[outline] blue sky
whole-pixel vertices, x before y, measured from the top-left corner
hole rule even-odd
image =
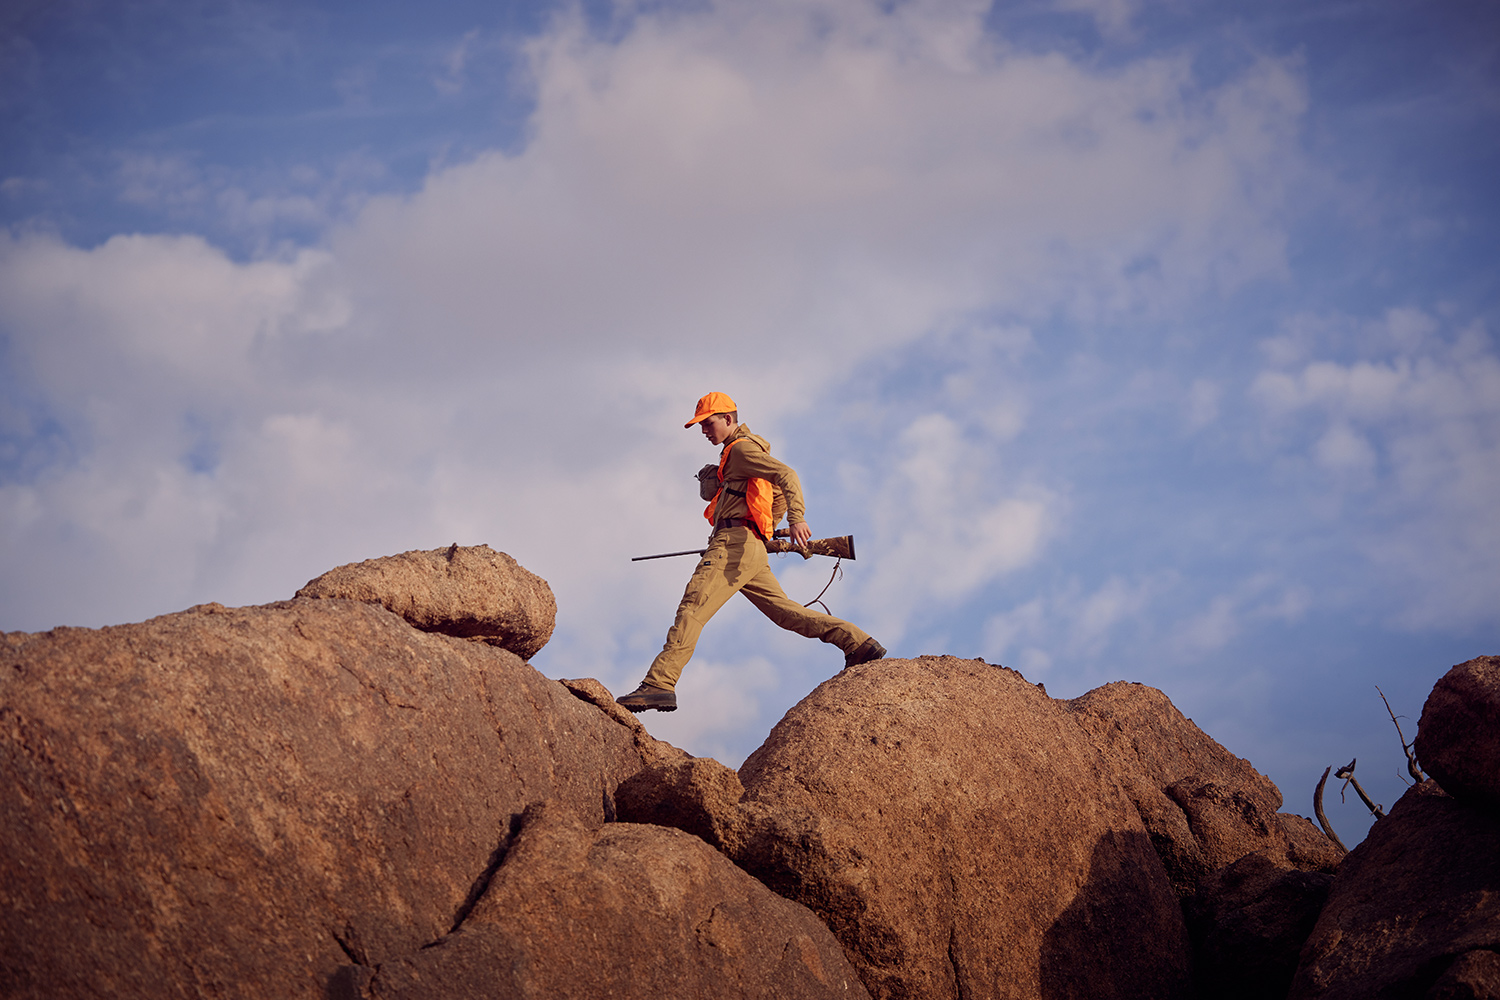
[[[1400,794],[1400,749],[1374,686],[1414,725],[1427,689],[1453,662],[1500,651],[1500,350],[1496,350],[1500,145],[1500,8],[1491,2],[1202,4],[1075,0],[994,5],[960,0],[538,4],[22,2],[0,17],[0,629],[135,621],[209,600],[241,605],[281,599],[334,564],[457,541],[509,551],[557,590],[560,626],[537,668],[630,689],[659,647],[691,563],[629,563],[629,556],[690,547],[704,535],[692,472],[714,454],[683,422],[703,391],[724,390],[803,478],[815,534],[855,533],[860,553],[825,599],[903,656],[947,652],[1011,665],[1062,697],[1120,678],[1157,685],[1212,735],[1270,775],[1300,813],[1322,768],[1358,756],[1360,777],[1387,806]],[[680,687],[682,712],[644,719],[661,737],[736,765],[795,701],[839,667],[837,652],[779,631],[737,601],[712,624]],[[810,600],[833,567],[792,557],[775,564],[789,594]],[[1348,840],[1368,826],[1353,798],[1330,812]]]

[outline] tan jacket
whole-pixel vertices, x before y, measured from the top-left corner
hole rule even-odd
[[[748,439],[732,449],[724,468],[724,485],[740,492],[745,491],[745,481],[751,478],[761,478],[770,481],[785,496],[785,509],[788,525],[806,521],[804,501],[799,479],[795,471],[770,455],[769,444],[765,439],[751,433],[746,425],[740,424],[724,443],[725,448],[737,440]],[[720,493],[715,515],[716,519],[743,518],[750,515],[746,497],[736,495],[727,488]],[[778,501],[773,507],[773,524],[779,520],[782,505]]]

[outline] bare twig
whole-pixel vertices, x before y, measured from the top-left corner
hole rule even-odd
[[[1332,769],[1330,765],[1325,771],[1317,784],[1314,796],[1314,812],[1325,835],[1343,852],[1348,853],[1347,849],[1330,824],[1325,814],[1322,802],[1324,789],[1328,776]]]
[[[1376,688],[1382,699],[1393,722],[1396,727],[1407,762],[1407,771],[1416,783],[1420,783],[1426,779],[1417,762],[1411,745],[1406,741],[1397,717],[1392,710],[1388,701],[1377,684]]]
[[[1335,772],[1335,777],[1345,781],[1345,789],[1351,783],[1361,799],[1372,814],[1378,819],[1382,819],[1385,815],[1381,806],[1373,802],[1353,774],[1358,758],[1351,760],[1350,764]],[[1343,799],[1343,789],[1341,789],[1341,802]]]

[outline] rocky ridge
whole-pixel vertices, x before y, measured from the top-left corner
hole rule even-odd
[[[453,547],[341,567],[309,583],[294,600],[235,610],[209,604],[135,625],[3,635],[0,676],[0,996],[321,997],[1287,997],[1362,996],[1497,997],[1496,821],[1483,788],[1416,787],[1347,859],[1304,818],[1282,813],[1275,785],[1196,728],[1156,689],[1118,682],[1063,702],[1004,667],[950,657],[881,660],[839,673],[794,707],[738,772],[653,739],[597,680],[548,681],[525,662],[550,637],[556,608],[547,584],[488,547]],[[1447,725],[1443,752],[1463,756],[1465,696],[1424,712],[1417,745]],[[1462,683],[1495,694],[1489,674],[1468,670]],[[1411,870],[1394,892],[1381,889],[1402,864]]]

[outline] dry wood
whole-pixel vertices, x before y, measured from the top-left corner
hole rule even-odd
[[[1416,783],[1420,783],[1426,779],[1415,757],[1412,745],[1406,741],[1398,720],[1382,691],[1377,684],[1376,688],[1385,705],[1393,723],[1397,727],[1398,734],[1407,762],[1408,773]]]
[[[1336,833],[1329,822],[1323,808],[1323,793],[1326,782],[1333,767],[1329,766],[1325,770],[1316,787],[1314,798],[1314,807],[1315,815],[1325,835],[1342,851],[1347,854],[1348,850]]]
[[[1385,815],[1381,806],[1373,802],[1353,775],[1358,758],[1351,760],[1350,764],[1335,772],[1335,777],[1345,781],[1346,787],[1352,784],[1357,793],[1366,806],[1377,819],[1382,819]]]

